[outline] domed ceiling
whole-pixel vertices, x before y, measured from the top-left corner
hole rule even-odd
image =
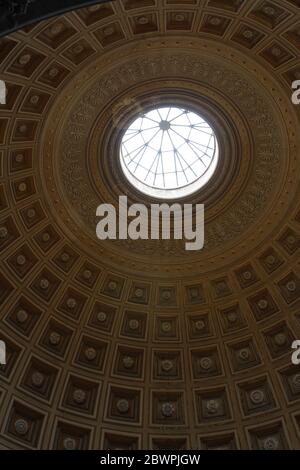
[[[0,40],[1,77],[8,86],[7,104],[1,107],[0,130],[0,304],[1,338],[7,346],[7,365],[0,367],[1,449],[300,449],[300,367],[291,364],[292,341],[300,337],[300,301],[299,108],[291,103],[291,83],[300,77],[300,2],[296,0],[267,1],[253,0],[120,0],[85,8],[30,26]],[[100,241],[96,239],[96,207],[103,202],[117,205],[119,195],[127,194],[129,203],[154,201],[131,186],[120,169],[119,146],[128,121],[139,111],[161,103],[194,108],[214,126],[220,149],[218,167],[208,184],[184,199],[184,203],[205,203],[205,245],[202,251],[186,251],[181,240]]]

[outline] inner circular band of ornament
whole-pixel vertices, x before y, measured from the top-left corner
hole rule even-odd
[[[121,140],[120,149],[120,161],[122,170],[128,181],[137,189],[147,195],[163,199],[175,199],[192,194],[204,186],[211,178],[216,170],[219,158],[219,147],[216,135],[210,124],[197,112],[188,108],[184,108],[177,105],[159,105],[136,115],[126,127]]]

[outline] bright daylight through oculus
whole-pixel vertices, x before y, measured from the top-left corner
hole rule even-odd
[[[183,197],[195,192],[207,183],[212,176],[216,168],[218,160],[218,143],[214,132],[210,125],[199,115],[192,111],[174,106],[161,106],[139,115],[130,125],[125,132],[122,139],[120,153],[121,166],[125,175],[132,185],[142,192],[151,196],[166,199]]]

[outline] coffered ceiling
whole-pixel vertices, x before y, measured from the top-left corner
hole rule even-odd
[[[0,367],[0,442],[3,448],[86,449],[186,448],[299,449],[300,417],[300,367],[291,365],[291,344],[300,334],[300,303],[299,108],[291,103],[291,83],[300,77],[300,1],[285,0],[277,1],[197,0],[118,0],[65,14],[18,31],[0,40],[0,77],[8,86],[7,105],[1,106],[0,125],[0,338],[7,342],[8,364]],[[213,179],[185,202],[206,204],[205,247],[201,252],[187,252],[179,241],[100,241],[95,238],[95,208],[102,202],[117,203],[119,194],[127,194],[129,202],[152,202],[132,188],[119,170],[118,147],[127,117],[148,104],[161,102],[190,103],[214,123],[220,144],[220,163]]]

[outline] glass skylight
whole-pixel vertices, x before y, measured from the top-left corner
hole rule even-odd
[[[166,199],[174,199],[186,196],[196,191],[205,185],[212,176],[216,168],[218,160],[218,144],[214,131],[204,119],[193,111],[173,106],[161,106],[139,115],[130,125],[123,135],[120,152],[121,165],[124,173],[131,184],[144,193],[156,197]]]

